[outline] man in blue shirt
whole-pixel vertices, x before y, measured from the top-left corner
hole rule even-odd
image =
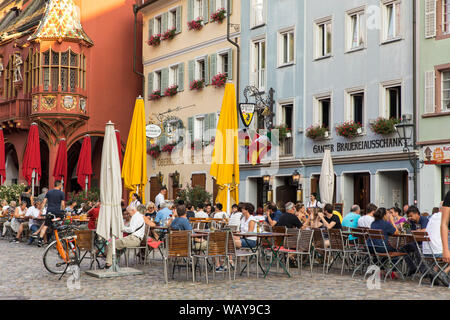
[[[408,208],[407,213],[408,221],[411,225],[411,230],[423,231],[427,231],[425,230],[426,228],[428,223],[428,219],[425,217],[420,215],[420,212],[417,207],[413,206],[412,206]]]
[[[272,227],[276,225],[280,218],[282,214],[281,211],[278,210],[277,206],[273,203],[269,203],[267,206],[267,216],[265,221]]]
[[[172,213],[172,211],[168,208],[168,204],[167,202],[164,202],[160,203],[161,210],[159,210],[155,218],[155,223],[159,224],[163,221],[171,217]]]
[[[184,205],[180,205],[176,207],[177,216],[171,223],[170,228],[173,230],[192,230],[192,226],[191,225],[186,217],[186,208]]]
[[[359,205],[354,204],[351,208],[351,212],[346,215],[345,216],[342,221],[342,226],[344,227],[353,228],[357,228],[358,226],[358,221],[360,217],[360,209]],[[349,236],[349,240],[352,241],[356,239],[357,238],[353,236]]]

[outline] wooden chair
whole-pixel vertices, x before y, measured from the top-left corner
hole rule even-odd
[[[139,262],[138,257],[138,253],[144,250],[144,265],[146,264],[148,252],[148,244],[147,242],[150,230],[150,227],[147,225],[145,225],[145,230],[144,237],[139,245],[135,247],[129,247],[125,248],[125,253],[126,265],[128,268],[129,264],[129,252],[133,250],[135,261],[137,265]],[[142,253],[139,254],[142,255]]]
[[[167,254],[163,255],[164,267],[164,273],[166,284],[168,283],[168,260],[175,259],[175,264],[178,259],[185,259],[186,263],[186,277],[189,278],[189,262],[191,262],[194,267],[191,246],[191,231],[172,231],[165,237],[166,244],[166,248]],[[193,283],[195,280],[193,271],[193,273]],[[174,270],[176,265],[174,264]]]
[[[346,261],[348,264],[352,254],[356,254],[356,249],[346,247],[344,241],[341,230],[339,229],[329,229],[328,232],[329,236],[330,246],[328,260],[332,257],[334,262],[337,258],[341,258],[342,262],[341,271],[341,275],[343,275],[344,266]],[[331,267],[332,263],[327,266],[327,273]]]
[[[100,269],[100,264],[97,258],[97,251],[94,245],[94,241],[95,237],[94,231],[90,230],[75,230],[74,232],[77,239],[76,238],[77,245],[80,250],[81,251],[85,251],[83,255],[80,260],[80,265],[81,263],[88,253],[90,254],[89,258],[91,261],[90,266],[90,270],[94,264],[94,269],[96,269],[96,265],[93,263],[97,261],[97,265]]]
[[[236,262],[234,266],[234,281],[236,278],[236,272],[239,266],[239,262],[240,258],[245,257],[247,262],[247,277],[251,276],[250,275],[249,273],[250,271],[250,258],[254,256],[256,256],[256,276],[258,279],[259,271],[259,267],[258,252],[256,252],[245,250],[237,250],[235,246],[235,241],[234,243],[233,235],[231,231],[228,231],[228,249],[227,247],[228,252],[228,256],[234,257],[236,258]],[[227,267],[230,267],[230,263],[229,266]]]

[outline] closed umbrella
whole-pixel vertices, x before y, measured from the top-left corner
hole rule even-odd
[[[34,197],[34,187],[36,183],[40,180],[41,176],[41,160],[40,153],[39,136],[38,127],[36,123],[31,123],[30,129],[28,137],[22,167],[22,173],[24,177],[28,184],[32,186],[32,194]]]
[[[117,141],[114,130],[114,124],[110,121],[106,126],[105,135],[103,144],[100,177],[100,200],[101,204],[98,219],[96,233],[104,239],[109,239],[112,237],[113,263],[113,271],[117,271],[115,260],[115,238],[122,238],[122,230],[124,226],[121,205],[122,191],[121,174],[119,158],[117,151]]]
[[[80,186],[87,192],[90,187],[92,171],[91,156],[91,140],[89,135],[86,135],[83,141],[78,161],[77,168],[77,180]]]
[[[122,160],[123,156],[122,157],[121,142],[120,132],[119,130],[115,130],[115,133],[117,141],[118,150],[119,156],[119,160],[120,164],[122,164]]]
[[[334,187],[334,171],[333,164],[331,156],[331,152],[330,149],[325,149],[324,157],[323,159],[321,172],[319,184],[320,196],[322,204],[328,204],[326,203],[332,204],[333,199]]]
[[[126,149],[122,169],[122,177],[124,180],[124,187],[133,193],[137,192],[140,196],[142,200],[142,203],[145,203],[145,186],[147,182],[147,154],[146,150],[147,146],[145,114],[144,101],[142,97],[136,99],[135,107],[127,141]]]
[[[238,118],[236,104],[236,98],[235,87],[233,83],[227,83],[226,86],[218,123],[217,128],[211,167],[210,172],[211,176],[215,178],[219,189],[216,201],[222,203],[226,209],[228,214],[230,214],[232,202],[238,203],[239,168],[238,135]]]
[[[66,186],[67,180],[67,144],[65,139],[61,139],[59,143],[56,160],[55,165],[53,172],[53,177],[57,180],[61,180],[64,189],[64,191]]]
[[[0,184],[2,184],[5,182],[6,178],[6,173],[5,154],[5,146],[3,130],[4,129],[0,128]]]

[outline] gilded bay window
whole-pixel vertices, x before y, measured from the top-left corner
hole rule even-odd
[[[69,50],[65,52],[55,52],[50,50],[42,54],[42,72],[43,76],[42,76],[44,91],[50,91],[50,85],[51,87],[51,91],[58,91],[59,85],[62,92],[75,92],[77,87],[84,89],[86,88],[86,59],[84,55],[77,54]]]

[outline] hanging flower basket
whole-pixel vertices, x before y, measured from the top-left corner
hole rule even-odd
[[[172,96],[176,95],[178,92],[178,85],[173,85],[169,87],[165,90],[164,95],[165,96],[169,97]]]
[[[190,87],[191,90],[199,90],[203,89],[205,85],[205,81],[202,79],[198,80],[195,80],[191,82]]]
[[[172,143],[173,144],[168,144],[162,147],[161,152],[166,152],[170,155],[173,151],[174,147],[175,149],[176,144]]]
[[[211,84],[216,88],[221,88],[225,86],[227,79],[227,74],[225,73],[220,73],[213,76],[213,78],[211,80]]]
[[[292,136],[291,131],[292,130],[285,125],[279,125],[274,127],[275,130],[276,128],[279,132],[279,140],[282,141],[286,139],[286,138],[290,138]]]
[[[328,128],[318,125],[314,126],[312,126],[307,129],[306,132],[306,136],[311,139],[314,140],[318,140],[328,138],[329,134]]]
[[[188,30],[197,30],[197,31],[202,29],[203,27],[203,18],[201,17],[199,17],[196,19],[188,22]]]
[[[166,31],[166,32],[162,34],[161,39],[162,41],[167,40],[171,40],[175,37],[176,33],[176,28],[172,28]]]
[[[158,35],[152,35],[148,41],[148,45],[153,46],[155,47],[160,45],[161,41],[161,34],[156,34]]]
[[[400,120],[395,118],[388,119],[380,117],[381,118],[376,119],[372,124],[371,122],[371,130],[375,133],[381,135],[388,135],[392,134],[396,131],[395,126],[396,124],[400,123]]]
[[[160,90],[156,90],[152,92],[149,96],[149,100],[153,100],[152,101],[161,99],[162,95],[161,96],[161,92]]]
[[[148,153],[151,157],[155,159],[159,157],[161,152],[159,145],[155,144],[153,144],[148,151]]]
[[[353,121],[347,121],[349,122],[344,122],[343,124],[336,126],[336,133],[340,136],[351,139],[356,137],[362,134],[362,126],[360,123]]]
[[[213,22],[220,23],[224,22],[223,21],[226,17],[226,10],[225,8],[221,8],[216,11],[216,12],[211,14],[210,19]]]

